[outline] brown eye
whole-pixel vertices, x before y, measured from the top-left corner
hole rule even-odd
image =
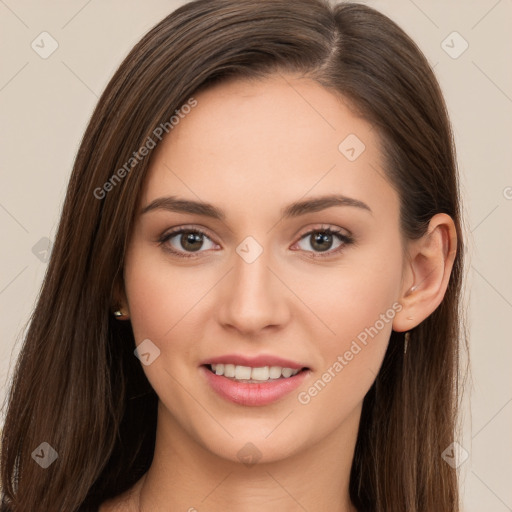
[[[180,239],[179,237],[179,242],[184,249],[190,251],[198,251],[201,247],[203,243],[203,235],[198,233],[192,232],[182,233]]]
[[[333,236],[334,235],[322,232],[321,233],[317,233],[310,235],[311,239],[311,247],[316,250],[320,251],[324,251],[328,250],[332,247],[333,241]]]
[[[349,236],[344,234],[340,231],[330,228],[320,229],[312,230],[302,236],[298,244],[300,248],[300,243],[304,243],[301,249],[307,252],[318,253],[325,253],[328,255],[336,253],[343,249],[347,245],[353,243],[353,239]]]
[[[174,254],[180,256],[188,257],[190,253],[205,252],[200,249],[209,249],[215,246],[215,245],[205,233],[197,229],[186,229],[182,228],[173,231],[165,235],[160,239],[160,243],[164,245],[165,249]]]

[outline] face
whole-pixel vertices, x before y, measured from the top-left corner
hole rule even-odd
[[[377,134],[368,123],[355,115],[340,97],[312,81],[289,76],[254,82],[236,81],[217,85],[196,95],[197,104],[155,149],[125,261],[125,292],[136,343],[143,343],[151,364],[142,366],[160,400],[159,427],[182,433],[211,454],[237,462],[247,449],[257,451],[262,463],[294,456],[324,439],[357,428],[362,402],[381,365],[399,303],[403,267],[398,195],[384,177]],[[184,201],[208,203],[209,207],[193,207]]]

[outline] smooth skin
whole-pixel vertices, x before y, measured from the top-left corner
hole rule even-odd
[[[432,217],[427,235],[416,241],[403,241],[399,228],[399,197],[385,177],[377,132],[367,122],[354,114],[342,97],[307,78],[284,74],[258,81],[232,80],[199,93],[195,107],[154,151],[138,211],[158,198],[169,196],[210,203],[225,213],[224,220],[158,208],[138,215],[126,255],[123,290],[119,298],[130,319],[137,345],[148,338],[160,349],[160,356],[143,369],[159,398],[155,459],[147,473],[128,493],[103,505],[101,511],[227,511],[254,512],[262,510],[355,512],[349,497],[349,477],[364,396],[371,386],[382,363],[392,329],[404,332],[419,324],[437,308],[445,294],[456,251],[456,232],[452,219],[444,213]],[[307,365],[312,371],[300,388],[271,405],[251,407],[235,404],[218,396],[200,375],[199,367],[205,359],[232,353],[249,355],[272,354]],[[400,309],[358,353],[306,404],[299,403],[298,394],[308,390],[350,347],[359,334],[379,320],[394,305]],[[294,202],[337,193],[364,202],[370,210],[353,206],[333,206],[286,219],[280,210]],[[158,241],[173,228],[200,228],[207,233],[190,249],[179,234],[163,243]],[[365,145],[364,151],[352,162],[337,148],[349,134],[355,134]],[[264,250],[254,262],[248,264],[235,250],[250,235]],[[330,228],[352,237],[353,243],[345,245],[335,234],[319,245],[308,231]],[[261,457],[257,463],[246,467],[236,455],[248,442],[254,444]],[[165,248],[193,256],[189,258],[174,255]]]

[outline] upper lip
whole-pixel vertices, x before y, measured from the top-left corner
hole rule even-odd
[[[231,364],[256,368],[268,366],[276,366],[286,368],[297,369],[299,370],[308,367],[304,364],[276,356],[263,354],[256,356],[249,356],[238,354],[226,354],[226,355],[210,358],[202,362],[201,365],[220,364],[220,363],[227,364]]]

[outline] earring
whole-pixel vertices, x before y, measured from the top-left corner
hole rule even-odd
[[[113,314],[116,319],[120,319],[124,317],[127,317],[127,314],[126,314],[120,309],[113,311]]]

